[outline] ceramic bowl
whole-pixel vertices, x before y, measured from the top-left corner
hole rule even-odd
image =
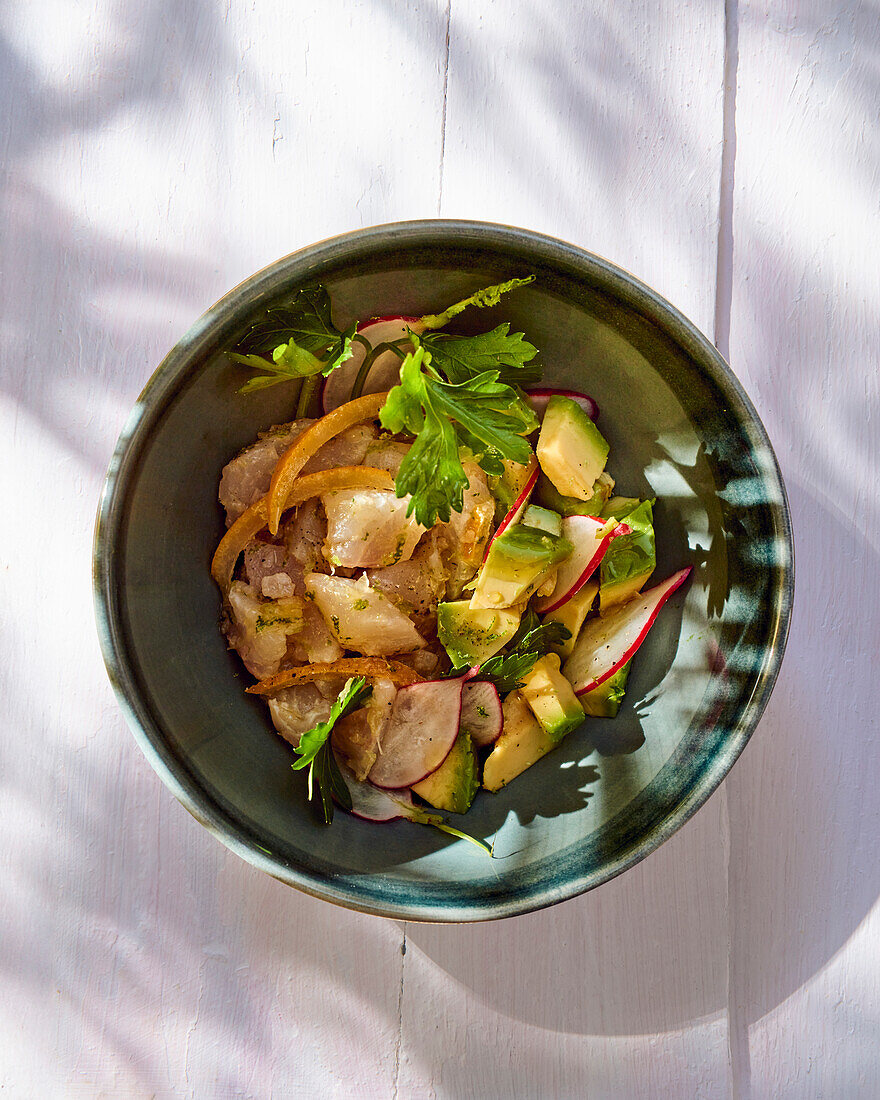
[[[109,675],[135,735],[161,778],[194,816],[231,850],[284,882],[331,902],[388,917],[444,922],[475,921],[521,914],[593,889],[648,855],[699,809],[733,765],[762,714],[780,665],[789,620],[793,582],[792,541],[784,489],[773,452],[754,408],[719,353],[682,315],[636,278],[579,248],[523,230],[469,222],[423,221],[375,227],[322,242],[280,260],[242,283],[207,312],[164,360],[141,395],[117,444],[101,502],[94,550],[97,620]],[[221,467],[259,431],[293,416],[282,386],[241,397],[242,374],[223,355],[249,322],[302,286],[322,282],[331,292],[337,321],[394,313],[435,312],[480,286],[529,273],[538,279],[472,319],[478,331],[508,320],[541,350],[546,384],[585,391],[597,399],[618,493],[656,497],[657,578],[692,564],[693,578],[666,606],[634,662],[624,706],[616,720],[592,719],[498,795],[480,792],[470,813],[454,823],[495,844],[496,859],[428,827],[402,822],[372,825],[338,812],[331,828],[317,824],[288,746],[273,732],[263,703],[243,692],[248,678],[218,632],[219,595],[209,575],[209,560],[224,528],[216,490]]]

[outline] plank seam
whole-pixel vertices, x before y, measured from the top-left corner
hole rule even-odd
[[[437,212],[438,218],[441,214],[447,121],[447,107],[450,52],[451,12],[451,0],[447,0],[445,15],[445,46],[442,103],[441,126],[441,134]]]
[[[733,287],[734,237],[733,225],[735,186],[736,138],[736,99],[739,61],[739,0],[725,0],[722,124],[722,147],[720,177],[714,330],[714,342],[721,354],[729,361]],[[731,902],[733,890],[732,872],[733,862],[730,788],[725,784],[727,906],[728,928],[727,991],[728,1053],[731,1089],[734,1100],[751,1100],[751,1083],[748,1021],[738,1002],[737,969],[735,959],[736,930]]]
[[[397,1017],[397,1037],[394,1055],[394,1071],[392,1100],[398,1100],[402,1045],[404,984],[405,962],[407,947],[407,927],[404,921],[403,926],[403,936],[401,946],[401,965],[398,992]]]
[[[721,156],[718,231],[716,262],[716,290],[714,328],[714,343],[721,353],[729,362],[733,277],[733,254],[734,250],[733,221],[736,145],[736,97],[739,55],[738,42],[738,0],[725,0],[723,95],[722,108],[722,152]]]

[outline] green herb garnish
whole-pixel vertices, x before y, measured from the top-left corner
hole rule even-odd
[[[451,383],[461,383],[488,371],[496,371],[500,382],[510,385],[524,386],[539,381],[542,372],[539,366],[526,366],[537,355],[537,349],[524,339],[524,333],[509,334],[510,325],[506,322],[489,332],[473,336],[464,336],[435,332],[420,337],[419,342],[430,352],[434,368],[442,372]]]
[[[356,331],[356,322],[343,331],[332,322],[330,299],[325,287],[319,286],[298,292],[289,305],[268,310],[263,318],[251,326],[230,354],[233,361],[264,373],[252,377],[239,391],[247,393],[283,382],[329,373],[352,355],[352,344]]]
[[[478,290],[468,297],[454,304],[438,315],[426,315],[419,319],[424,330],[438,329],[443,327],[456,316],[471,306],[478,308],[487,308],[496,306],[503,295],[511,291],[529,284],[535,280],[535,276],[531,275],[524,278],[517,278]]]
[[[417,521],[428,528],[439,518],[447,523],[451,509],[462,511],[464,489],[468,485],[458,448],[468,448],[485,472],[496,475],[503,470],[503,458],[526,464],[532,452],[524,436],[535,430],[539,424],[531,408],[513,388],[498,382],[498,371],[486,371],[457,384],[445,382],[432,365],[430,352],[422,345],[405,357],[400,372],[400,384],[393,388],[379,414],[382,427],[391,432],[407,431],[416,438],[400,467],[394,484],[399,497],[412,494],[407,514],[415,514]]]
[[[543,623],[530,607],[523,616],[516,634],[502,651],[481,663],[476,679],[492,682],[502,696],[522,686],[523,677],[529,673],[537,660],[550,651],[552,647],[563,642],[571,637],[571,633],[563,624],[556,622]]]
[[[433,814],[413,805],[406,808],[406,818],[412,822],[433,827],[449,835],[468,841],[490,856],[494,858],[494,847],[469,834],[450,826],[444,818],[437,814]]]
[[[295,771],[309,767],[308,780],[308,798],[312,799],[316,782],[321,799],[325,824],[331,824],[333,817],[333,797],[346,809],[352,809],[351,795],[337,764],[329,742],[330,735],[337,721],[358,708],[371,692],[363,677],[349,678],[332,706],[329,718],[302,734],[299,744],[293,751],[300,757],[292,766]]]
[[[503,294],[533,282],[534,275],[480,289],[439,314],[422,316],[419,326],[423,334],[409,333],[410,346],[400,368],[400,384],[392,389],[379,417],[384,428],[393,432],[407,431],[416,438],[395,477],[397,496],[412,495],[408,512],[427,528],[439,519],[447,523],[452,510],[462,511],[464,489],[469,485],[459,452],[470,452],[487,475],[500,476],[505,458],[525,465],[532,453],[524,437],[539,427],[534,413],[515,388],[539,380],[540,368],[530,364],[538,350],[519,333],[510,334],[510,324],[502,324],[489,332],[473,336],[452,335],[435,331],[469,307],[485,308],[497,305]]]

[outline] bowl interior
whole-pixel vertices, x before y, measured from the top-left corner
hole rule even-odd
[[[529,234],[436,223],[345,237],[291,257],[249,280],[210,311],[168,358],[145,391],[124,433],[108,481],[97,538],[99,615],[110,672],[144,748],[184,804],[236,851],[282,879],[331,900],[381,914],[431,920],[474,920],[523,912],[576,894],[616,874],[656,846],[705,800],[735,760],[763,708],[780,658],[790,601],[791,553],[784,494],[769,444],[746,399],[711,347],[687,322],[634,280],[594,257]],[[323,281],[332,294],[337,320],[396,312],[418,314],[439,309],[479,286],[531,271],[538,281],[465,322],[478,331],[508,320],[540,348],[545,384],[583,390],[599,401],[601,429],[611,444],[609,467],[621,494],[656,497],[657,578],[691,563],[694,577],[668,604],[635,661],[624,705],[616,720],[589,719],[557,749],[500,793],[479,795],[470,813],[454,823],[496,844],[492,862],[468,844],[408,823],[369,825],[339,813],[331,828],[319,826],[305,798],[303,776],[290,770],[291,751],[273,731],[264,704],[243,693],[249,679],[218,633],[219,597],[207,569],[223,527],[216,489],[221,467],[259,431],[294,415],[283,386],[246,397],[235,393],[243,378],[222,351],[261,310],[302,285]]]

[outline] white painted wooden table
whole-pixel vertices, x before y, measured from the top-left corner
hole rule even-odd
[[[880,11],[856,0],[664,0],[424,0],[186,0],[32,0],[0,8],[0,162],[2,166],[0,492],[3,505],[2,634],[0,1091],[14,1097],[311,1097],[872,1098],[880,1096],[880,782],[878,402],[880,307]],[[727,782],[691,822],[646,862],[588,896],[499,926],[411,927],[344,912],[289,890],[225,852],[168,794],[134,744],[111,694],[95,641],[88,574],[93,518],[104,469],[131,402],[166,349],[215,298],[252,271],[307,242],[371,223],[435,215],[491,219],[549,232],[609,257],[656,287],[717,340],[761,412],[787,478],[797,536],[798,590],[789,654],[767,715]]]

